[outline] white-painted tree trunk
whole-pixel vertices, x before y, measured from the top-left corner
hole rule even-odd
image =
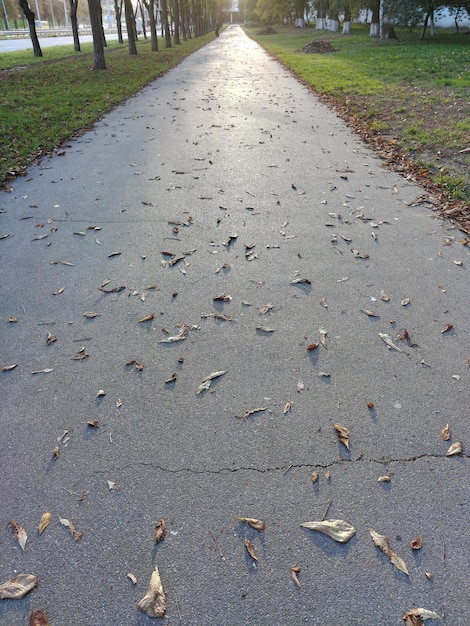
[[[334,20],[330,19],[329,21],[328,19],[328,30],[332,31],[333,32],[337,32],[339,29],[339,24],[338,20]]]
[[[295,27],[298,28],[303,28],[305,25],[304,19],[302,18],[296,18],[295,23]]]
[[[317,18],[316,23],[316,30],[325,30],[326,28],[326,19],[324,18]]]
[[[434,15],[432,14],[430,18],[430,28],[431,36],[434,36],[435,34],[435,26]]]
[[[346,21],[344,22],[343,23],[342,35],[347,35],[351,34],[351,21]]]
[[[370,28],[370,37],[378,37],[379,35],[380,27],[379,23],[371,23]]]

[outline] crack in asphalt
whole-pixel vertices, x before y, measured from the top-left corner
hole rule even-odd
[[[225,467],[214,469],[197,469],[188,467],[184,468],[171,469],[149,462],[137,462],[128,464],[124,466],[111,468],[104,470],[98,470],[98,473],[109,473],[110,470],[114,472],[123,471],[140,466],[147,467],[166,473],[172,474],[187,473],[198,475],[217,475],[227,473],[234,473],[247,471],[261,473],[261,474],[281,471],[285,474],[291,470],[296,469],[307,469],[311,470],[318,469],[327,469],[331,467],[348,464],[365,463],[372,463],[384,466],[394,463],[412,463],[419,460],[426,459],[431,459],[438,460],[452,458],[442,454],[433,454],[425,453],[420,455],[404,458],[367,459],[360,456],[354,459],[340,459],[324,464],[289,464],[281,466],[275,466],[262,468],[253,466],[241,466],[233,468]],[[466,459],[470,458],[467,454],[458,455]]]

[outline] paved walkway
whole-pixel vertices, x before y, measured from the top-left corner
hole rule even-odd
[[[468,557],[468,447],[470,256],[463,234],[438,220],[420,199],[423,190],[383,169],[382,164],[327,108],[237,27],[232,28],[106,117],[95,128],[13,184],[13,192],[0,194],[1,367],[18,366],[1,374],[0,583],[23,571],[39,575],[39,587],[22,600],[0,602],[0,626],[28,625],[29,609],[44,609],[52,626],[140,626],[156,622],[136,608],[157,563],[169,604],[162,624],[229,625],[392,626],[412,607],[423,607],[445,616],[444,624],[462,626],[470,624]],[[299,524],[324,518],[345,520],[354,526],[357,534],[344,546]],[[409,577],[397,570],[372,543],[369,527],[386,536],[409,569]],[[24,554],[7,526],[14,519],[29,533]],[[154,546],[154,526],[164,516],[168,528],[164,542]],[[238,515],[266,521],[263,533],[235,520]],[[334,422],[349,429],[349,450],[337,440]],[[49,527],[39,537],[36,528],[44,510],[53,513]],[[70,520],[84,536],[77,543],[58,518]],[[465,455],[445,457],[450,444],[462,441]],[[422,549],[413,551],[408,543],[422,534]],[[249,557],[244,540],[252,541],[258,562]],[[448,422],[452,436],[445,442],[439,434]],[[291,577],[291,567],[300,567],[298,588]]]

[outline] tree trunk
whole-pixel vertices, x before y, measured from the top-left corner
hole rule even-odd
[[[77,18],[78,0],[70,0],[70,15],[74,44],[74,52],[80,52],[81,50],[79,36],[78,22]]]
[[[344,17],[342,34],[347,35],[351,34],[351,20],[352,18],[351,11],[349,3],[346,3],[344,7]]]
[[[175,45],[180,45],[180,11],[179,0],[173,0],[174,22],[174,41]]]
[[[162,29],[164,30],[165,46],[166,48],[170,48],[172,44],[171,43],[171,36],[168,18],[168,11],[167,0],[161,0],[161,13]]]
[[[121,24],[122,16],[122,8],[123,0],[114,0],[115,16],[116,24],[118,35],[118,40],[119,44],[123,45],[122,23]]]
[[[328,23],[328,30],[329,30],[333,32],[337,32],[339,29],[339,18],[338,13],[335,9],[330,12]]]
[[[305,1],[303,0],[296,0],[295,5],[295,27],[299,28],[303,28],[305,25],[304,19],[305,7]]]
[[[33,11],[29,8],[28,0],[19,0],[19,5],[23,12],[28,22],[30,35],[33,47],[33,52],[35,57],[41,57],[43,56],[42,52],[37,35],[35,23],[35,15]]]
[[[94,57],[94,70],[105,70],[106,66],[104,53],[103,36],[101,17],[101,5],[100,0],[88,0],[89,14],[93,37]]]
[[[327,5],[327,0],[319,0],[317,7],[316,30],[326,30]]]
[[[145,40],[147,40],[147,35],[145,23],[145,16],[143,7],[143,3],[139,1],[138,4],[140,8],[140,11],[142,23],[142,33],[144,37]]]
[[[372,15],[370,27],[370,37],[379,37],[380,31],[380,8],[381,4],[380,0],[375,0],[372,10]]]
[[[136,40],[135,25],[133,9],[132,5],[131,0],[124,0],[125,17],[127,30],[128,45],[129,55],[137,55]]]
[[[145,6],[148,12],[149,18],[149,23],[151,42],[151,51],[158,51],[157,26],[155,15],[155,0],[143,0]]]

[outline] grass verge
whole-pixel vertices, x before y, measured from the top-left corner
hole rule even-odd
[[[397,30],[399,41],[383,41],[370,38],[366,27],[357,24],[349,36],[323,31],[276,26],[277,34],[265,35],[257,34],[258,28],[247,28],[246,32],[308,85],[356,131],[368,142],[373,144],[389,165],[417,179],[419,183],[434,191],[444,193],[451,201],[458,200],[467,205],[467,228],[470,228],[470,78],[470,35],[444,31],[421,42],[417,33]],[[308,43],[312,49],[327,49],[326,42],[335,50],[330,53],[305,53],[303,49]]]
[[[66,139],[88,127],[118,104],[137,92],[144,86],[177,64],[184,58],[207,43],[214,34],[189,40],[171,48],[163,48],[155,53],[150,50],[150,42],[138,41],[138,56],[129,56],[127,46],[111,41],[106,51],[107,71],[93,71],[93,44],[84,44],[80,53],[73,52],[73,46],[45,48],[41,59],[35,59],[30,52],[1,53],[0,59],[0,132],[2,139],[0,146],[0,185],[5,185],[7,180],[22,173],[36,159],[49,153]]]

